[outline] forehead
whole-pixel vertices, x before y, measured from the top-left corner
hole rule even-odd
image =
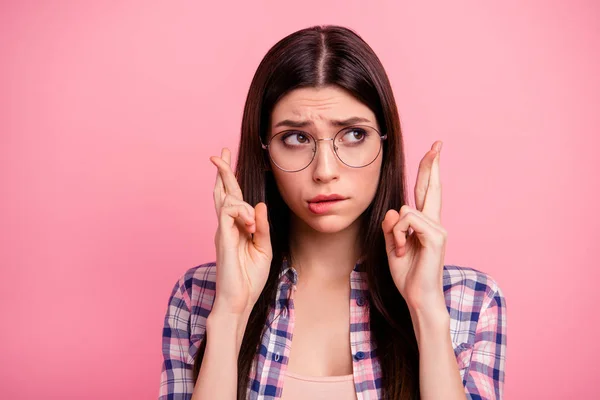
[[[348,119],[354,117],[361,117],[369,122],[359,122],[376,127],[376,119],[374,113],[364,104],[357,99],[344,89],[336,86],[327,86],[318,88],[312,87],[296,89],[288,93],[277,102],[271,114],[271,129],[286,129],[287,126],[276,127],[277,124],[284,120],[299,121],[307,121],[317,126],[326,126],[333,120],[339,121]]]

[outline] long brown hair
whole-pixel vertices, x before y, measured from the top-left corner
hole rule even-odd
[[[273,258],[267,283],[251,313],[243,339],[238,360],[238,399],[245,399],[251,366],[259,345],[270,307],[275,302],[278,277],[283,257],[289,254],[290,210],[281,197],[269,167],[268,154],[262,149],[260,139],[265,144],[270,122],[270,115],[277,101],[288,92],[297,88],[336,85],[348,91],[373,111],[383,134],[387,133],[388,139],[384,143],[382,167],[378,190],[372,202],[361,217],[361,246],[371,302],[370,315],[370,327],[382,371],[382,397],[388,399],[419,399],[419,361],[417,344],[408,308],[393,282],[389,269],[381,224],[388,209],[399,210],[407,198],[402,134],[396,104],[388,78],[380,61],[368,44],[352,30],[338,26],[313,26],[288,35],[273,46],[267,53],[259,65],[251,83],[245,105],[241,129],[241,137],[235,174],[242,190],[245,201],[253,206],[262,201],[267,203]],[[206,335],[196,355],[193,373],[196,382],[206,345]]]

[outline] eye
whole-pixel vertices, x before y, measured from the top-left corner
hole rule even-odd
[[[362,142],[368,136],[368,132],[361,128],[349,128],[342,136],[340,140],[341,142],[350,144]]]
[[[283,134],[281,139],[285,145],[290,146],[296,146],[305,145],[310,143],[310,137],[306,133],[299,131],[294,131]]]

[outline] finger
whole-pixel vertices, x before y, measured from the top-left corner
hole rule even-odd
[[[440,223],[441,221],[442,193],[440,174],[440,153],[439,150],[432,164],[431,173],[429,179],[428,187],[422,211],[426,216],[435,222]],[[439,142],[438,149],[441,150],[442,142]]]
[[[222,150],[222,154],[221,156],[224,161],[229,165],[231,165],[231,153],[228,148],[223,148]]]
[[[422,210],[424,205],[425,197],[428,187],[432,165],[434,161],[436,155],[436,151],[432,148],[432,150],[428,151],[422,159],[419,165],[418,173],[414,190],[415,202],[416,207],[418,210]]]
[[[393,228],[394,238],[396,242],[396,248],[401,251],[405,247],[407,240],[407,233],[411,228],[423,247],[436,248],[443,245],[446,235],[445,230],[433,221],[429,220],[423,213],[404,204],[400,211],[400,218]]]
[[[238,198],[242,199],[243,195],[236,178],[232,168],[231,167],[231,151],[227,148],[222,149],[222,157],[223,161],[227,164],[227,170],[229,179],[225,180],[224,182],[226,189],[226,191],[229,190]],[[233,193],[237,191],[240,193]]]
[[[248,219],[244,222],[248,225],[255,225],[255,210],[250,204],[231,195],[226,195],[222,206],[226,207],[237,206],[245,208]]]
[[[395,210],[391,209],[387,211],[387,212],[382,223],[382,228],[384,236],[386,249],[386,253],[388,254],[388,258],[396,249],[397,245],[394,235],[393,231],[394,227],[397,223],[400,218],[399,213]]]
[[[269,257],[272,257],[272,248],[270,238],[270,231],[268,218],[267,205],[263,202],[261,202],[256,205],[255,209],[256,221],[256,230],[253,238],[253,242],[258,250],[265,254]]]
[[[226,242],[231,243],[232,237],[230,233],[234,228],[242,231],[247,235],[251,235],[254,231],[254,227],[247,224],[248,221],[253,221],[245,207],[241,206],[222,206],[219,218],[219,230],[226,241]]]
[[[230,194],[240,199],[243,199],[242,191],[233,172],[230,167],[225,160],[219,157],[211,157],[211,160],[213,163],[219,170],[224,186],[226,194]]]
[[[213,192],[213,196],[215,208],[217,214],[217,218],[219,216],[221,207],[222,207],[225,194],[225,189],[221,175],[221,174],[217,166],[215,185]],[[220,156],[223,157],[224,148]],[[211,161],[212,163],[212,158]]]

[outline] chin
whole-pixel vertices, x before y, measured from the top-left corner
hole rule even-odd
[[[317,216],[311,215],[307,221],[305,218],[304,222],[313,229],[321,233],[336,233],[344,230],[351,226],[356,220],[343,216],[337,215]]]

